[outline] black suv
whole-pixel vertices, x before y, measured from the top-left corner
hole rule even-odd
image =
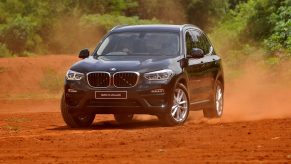
[[[95,117],[95,114],[113,114],[117,122],[124,123],[131,121],[133,118],[133,114],[149,114],[158,116],[159,119],[167,125],[179,125],[184,123],[188,116],[190,110],[197,110],[202,109],[205,117],[211,118],[221,116],[223,112],[224,78],[221,62],[221,58],[217,55],[207,36],[198,28],[192,25],[137,25],[133,26],[118,26],[114,28],[105,36],[90,56],[88,48],[81,50],[79,56],[82,60],[74,64],[67,73],[65,83],[64,92],[61,103],[61,109],[63,118],[69,127],[87,127],[91,125]]]

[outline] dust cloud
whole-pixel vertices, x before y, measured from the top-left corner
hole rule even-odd
[[[96,46],[105,33],[106,32],[102,29],[98,27],[88,26],[86,24],[82,24],[80,21],[80,14],[74,14],[76,15],[68,16],[64,16],[57,21],[53,26],[52,33],[50,38],[48,38],[49,42],[49,45],[51,53],[56,53],[65,54],[63,53],[72,54],[77,54],[81,49],[88,48],[92,51]]]
[[[268,119],[282,118],[291,117],[291,97],[290,72],[288,72],[288,67],[284,66],[278,69],[262,68],[261,64],[257,64],[252,62],[246,64],[243,68],[243,73],[239,77],[228,83],[226,83],[225,96],[225,102],[224,115],[222,119],[224,121],[236,121]]]
[[[155,18],[161,21],[161,22],[175,24],[182,24],[186,22],[187,22],[187,17],[184,10],[184,6],[178,1],[172,1],[166,0],[168,1],[150,0],[140,0],[141,3],[139,4],[143,4],[139,7],[139,16],[143,19],[150,19]]]
[[[291,75],[290,70],[288,73],[288,66],[290,63],[275,69],[266,68],[260,64],[253,62],[247,62],[241,69],[241,74],[237,77],[231,80],[227,80],[225,84],[224,115],[220,118],[216,119],[208,119],[204,118],[201,111],[197,112],[191,112],[190,119],[189,123],[203,123],[214,124],[224,122],[232,122],[251,121],[267,119],[271,119],[290,118],[291,116]],[[228,67],[225,70],[226,75],[230,71]]]

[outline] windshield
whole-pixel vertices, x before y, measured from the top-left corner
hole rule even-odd
[[[114,33],[108,36],[102,43],[97,51],[97,55],[102,55],[106,56],[111,55],[170,55],[174,56],[178,55],[179,49],[179,37],[178,33],[164,32],[126,32],[122,33]]]

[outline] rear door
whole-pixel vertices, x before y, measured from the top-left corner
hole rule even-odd
[[[191,46],[187,45],[187,53],[189,53],[190,52],[192,48],[199,48],[203,50],[204,54],[205,54],[203,58],[197,59],[189,58],[189,65],[187,69],[187,72],[189,73],[189,77],[190,85],[189,83],[190,95],[190,100],[193,106],[194,105],[209,102],[211,94],[213,90],[214,76],[216,70],[215,69],[214,64],[215,66],[217,60],[214,54],[213,48],[208,40],[206,36],[202,31],[194,29],[192,29],[188,31],[192,39]],[[186,34],[186,41],[187,39],[187,32]]]
[[[216,55],[214,50],[209,40],[205,34],[202,31],[198,30],[200,31],[197,30],[198,34],[199,32],[199,36],[198,40],[199,44],[196,46],[204,51],[203,64],[201,71],[202,71],[204,76],[202,80],[204,93],[203,98],[204,99],[210,99],[211,94],[212,96],[213,88],[215,80],[218,70],[219,62],[220,58]]]

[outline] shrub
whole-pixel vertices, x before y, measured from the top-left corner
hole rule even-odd
[[[21,53],[25,51],[30,51],[34,50],[34,46],[35,47],[41,43],[41,38],[36,32],[38,28],[38,26],[36,22],[30,17],[23,17],[19,15],[18,15],[14,18],[10,18],[5,26],[3,26],[2,31],[1,39],[7,46],[7,47],[15,53]]]
[[[247,34],[247,40],[263,42],[267,49],[268,50],[274,53],[276,51],[287,51],[286,56],[289,56],[290,56],[291,48],[291,1],[289,0],[275,1],[271,0],[257,0],[253,9],[254,13],[248,20],[247,24],[243,33]],[[289,51],[289,55],[288,54]]]
[[[12,54],[8,49],[5,44],[1,43],[0,44],[0,58],[3,57],[8,57],[12,56]]]
[[[287,4],[288,1],[284,1],[281,7],[279,7],[278,11],[272,14],[270,18],[270,23],[274,24],[274,28],[272,30],[271,34],[268,38],[264,40],[264,44],[266,45],[269,50],[274,51],[282,50],[286,49],[287,51],[286,56],[290,57],[291,49],[291,3]]]
[[[12,54],[7,48],[5,44],[1,43],[0,44],[0,57],[8,57],[12,56]]]
[[[60,92],[62,90],[64,79],[64,77],[58,74],[55,70],[48,68],[47,68],[43,71],[44,73],[42,80],[40,82],[40,86],[45,89],[46,89],[51,92]]]

